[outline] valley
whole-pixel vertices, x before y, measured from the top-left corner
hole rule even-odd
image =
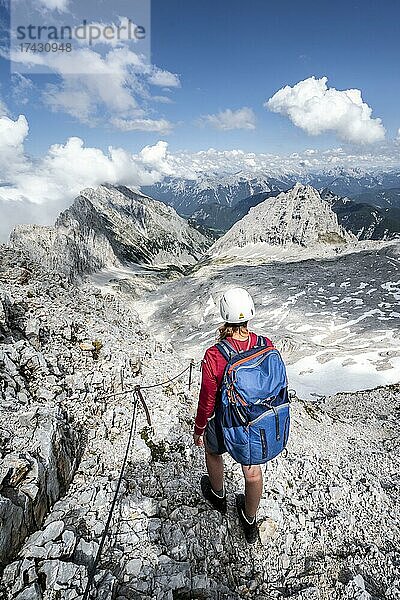
[[[226,287],[237,285],[250,290],[255,299],[257,310],[251,326],[254,330],[268,335],[282,351],[288,366],[290,384],[302,398],[316,398],[342,391],[354,391],[397,382],[400,365],[399,305],[400,295],[400,259],[398,245],[394,244],[327,259],[311,259],[290,262],[276,261],[266,264],[244,264],[208,265],[198,268],[196,272],[176,282],[169,283],[150,293],[142,307],[153,328],[157,328],[162,337],[182,349],[186,355],[200,358],[205,348],[213,342],[219,322],[218,298]]]

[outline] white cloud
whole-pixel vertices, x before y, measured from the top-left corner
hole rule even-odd
[[[9,116],[10,112],[6,103],[0,95],[0,117],[5,116]]]
[[[3,116],[9,115],[9,111],[8,108],[3,100],[0,97],[0,117]]]
[[[253,130],[255,129],[255,115],[252,109],[245,107],[235,110],[227,109],[216,114],[211,114],[202,116],[199,123],[207,124],[217,129],[224,130],[244,129]]]
[[[152,101],[161,103],[162,104],[173,104],[174,101],[169,97],[167,96],[159,95],[155,95],[151,97]]]
[[[135,53],[124,48],[112,50],[103,58],[100,54],[89,49],[76,50],[76,62],[71,63],[70,58],[60,55],[52,57],[51,64],[52,70],[62,77],[62,85],[52,85],[47,87],[44,98],[48,105],[55,110],[62,110],[83,121],[87,122],[99,115],[99,110],[104,109],[111,115],[125,114],[138,106],[135,92],[139,91],[140,85],[136,74],[144,71],[146,67]],[[79,72],[74,72],[74,67],[85,70],[89,73],[85,76]]]
[[[132,21],[126,17],[120,15],[118,23],[114,22],[106,22],[92,21],[86,24],[86,37],[73,38],[83,46],[85,45],[95,46],[101,44],[105,44],[114,47],[122,47],[126,45],[126,43],[132,43],[132,29],[134,25]]]
[[[178,76],[146,63],[141,56],[124,46],[110,49],[104,56],[90,48],[75,49],[73,53],[41,53],[43,54],[14,53],[13,60],[19,61],[23,60],[33,65],[45,66],[60,77],[60,83],[47,85],[43,93],[43,99],[52,110],[64,112],[85,123],[95,125],[102,121],[111,122],[121,119],[128,120],[146,116],[144,110],[153,99],[149,91],[149,84],[154,82],[154,77],[163,79],[171,87],[180,85]],[[160,101],[160,97],[156,96],[155,101]]]
[[[12,89],[11,91],[14,102],[19,106],[28,104],[30,94],[34,92],[34,86],[32,80],[18,73],[12,73],[11,78]]]
[[[216,177],[220,181],[235,174],[252,175],[263,177],[271,177],[283,178],[288,174],[302,176],[309,172],[331,171],[338,174],[337,169],[347,169],[356,175],[366,172],[385,171],[393,169],[400,170],[400,159],[397,147],[393,144],[376,145],[373,152],[362,150],[350,153],[339,147],[325,150],[317,149],[310,149],[287,155],[264,153],[245,152],[241,150],[217,150],[212,148],[194,153],[186,152],[179,152],[169,155],[168,162],[175,176],[190,179]]]
[[[173,175],[173,170],[169,161],[169,158],[167,153],[168,145],[165,141],[158,141],[155,145],[151,146],[145,146],[140,152],[138,156],[144,165],[149,166],[157,170],[165,175]]]
[[[311,135],[316,135],[326,132],[334,132],[340,139],[357,144],[366,144],[382,141],[385,136],[385,131],[380,118],[372,118],[372,109],[362,100],[361,91],[357,89],[339,90],[327,87],[327,78],[316,79],[314,76],[297,83],[294,87],[286,86],[274,94],[264,105],[270,110],[288,117],[296,125]]]
[[[157,132],[161,134],[165,134],[170,133],[173,127],[171,122],[165,119],[151,119],[145,118],[131,119],[131,120],[116,118],[111,121],[114,126],[118,129],[125,131],[140,131]]]
[[[86,147],[82,139],[75,137],[70,138],[63,144],[55,144],[50,147],[46,155],[41,159],[34,161],[24,154],[24,142],[28,132],[28,124],[25,117],[21,115],[15,122],[7,117],[0,118],[0,210],[3,218],[0,227],[0,237],[5,239],[13,226],[18,223],[36,222],[50,224],[61,210],[65,209],[84,187],[99,185],[105,182],[135,186],[148,185],[160,180],[166,175],[172,174],[166,142],[159,142],[153,146],[147,146],[137,154],[132,154],[121,148],[109,147],[107,154],[98,148]]]
[[[151,75],[148,80],[149,83],[153,85],[158,86],[169,88],[172,87],[177,88],[175,87],[180,87],[180,81],[178,75],[155,67]]]
[[[69,0],[38,0],[38,2],[42,7],[47,9],[50,10],[56,10],[60,12],[64,12],[68,10]]]
[[[24,115],[20,115],[16,121],[6,116],[0,117],[0,182],[7,182],[9,177],[24,170],[25,161],[23,144],[25,139],[28,134],[29,128],[28,123]]]

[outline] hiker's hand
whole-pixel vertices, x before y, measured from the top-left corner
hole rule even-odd
[[[195,445],[199,447],[203,447],[204,446],[203,435],[199,435],[195,434],[193,435],[194,443]]]

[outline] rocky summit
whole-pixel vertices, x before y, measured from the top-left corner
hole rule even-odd
[[[30,255],[45,263],[48,269],[54,272],[63,272],[70,277],[100,270],[104,267],[120,267],[125,265],[142,264],[163,267],[173,265],[181,267],[195,262],[209,245],[208,240],[176,213],[174,209],[127,187],[104,185],[96,189],[89,188],[82,191],[71,206],[58,217],[54,227],[31,225],[18,225],[11,234],[10,242],[14,247],[28,250]]]
[[[268,198],[253,208],[222,237],[213,246],[210,250],[211,256],[230,253],[255,244],[263,244],[263,253],[268,252],[268,247],[286,247],[292,245],[305,248],[327,245],[337,246],[356,241],[356,237],[341,226],[329,203],[323,199],[317,190],[310,186],[298,183],[288,191]]]
[[[147,599],[195,598],[200,599],[277,598],[316,599],[397,599],[399,559],[399,455],[398,451],[399,385],[362,392],[337,394],[317,403],[294,398],[292,405],[292,429],[288,455],[272,461],[265,472],[265,490],[259,513],[260,540],[254,548],[247,547],[234,511],[234,493],[242,489],[240,468],[227,458],[228,515],[224,517],[212,510],[199,493],[199,480],[204,470],[203,453],[192,444],[191,434],[200,376],[196,369],[193,385],[189,391],[187,375],[160,387],[143,391],[152,417],[152,430],[148,426],[143,412],[139,409],[133,444],[117,504],[91,590],[90,598]],[[188,363],[168,342],[160,343],[124,298],[102,292],[87,283],[74,288],[63,274],[49,278],[47,270],[20,251],[2,246],[0,270],[1,284],[0,324],[1,422],[0,545],[2,598],[19,600],[74,599],[82,598],[106,522],[127,442],[133,407],[132,393],[120,394],[138,384],[155,384],[183,370]]]

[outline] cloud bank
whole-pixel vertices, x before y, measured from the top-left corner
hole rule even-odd
[[[71,137],[63,144],[52,144],[44,158],[34,161],[24,153],[24,143],[29,131],[29,127],[25,116],[21,115],[15,121],[5,116],[0,119],[0,207],[2,218],[0,225],[0,239],[5,240],[14,224],[34,222],[42,224],[51,224],[59,212],[67,207],[83,188],[95,186],[106,182],[137,187],[152,184],[173,172],[167,156],[167,142],[160,141],[153,146],[147,146],[136,154],[132,154],[121,148],[109,147],[107,154],[98,148],[86,147],[83,140],[77,137]]]
[[[385,137],[385,131],[380,118],[372,118],[372,109],[362,99],[361,91],[357,89],[339,90],[327,86],[327,76],[320,79],[310,77],[292,86],[285,86],[273,95],[264,105],[269,110],[286,116],[297,126],[311,135],[317,135],[327,132],[334,132],[340,140],[357,144],[368,144],[382,141]]]

